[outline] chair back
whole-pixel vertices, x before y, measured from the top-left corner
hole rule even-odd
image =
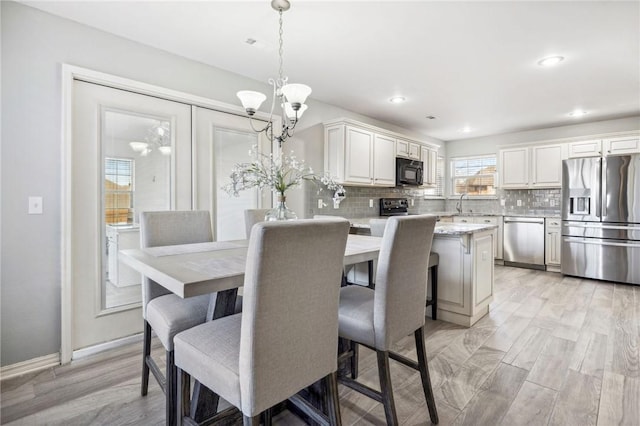
[[[337,370],[338,316],[339,294],[345,249],[349,228],[349,221],[327,220],[297,220],[258,223],[253,227],[248,248],[244,287],[239,369],[242,413],[258,413],[289,397],[310,384]]]
[[[425,301],[427,297],[427,279],[428,263],[436,220],[435,216],[418,215],[412,216],[392,217],[388,219],[383,237],[377,266],[374,302],[374,324],[376,349],[388,351],[393,343],[424,325],[425,321]]]
[[[140,242],[141,248],[207,242],[213,241],[211,222],[209,211],[155,211],[153,212],[142,212],[140,216]],[[146,318],[146,305],[154,298],[171,292],[155,282],[144,277],[142,285],[142,297],[143,317]]]
[[[265,217],[267,213],[270,209],[246,209],[244,212],[245,225],[246,229],[246,238],[249,239],[251,234],[251,230],[254,224],[265,221]]]
[[[371,236],[380,237],[384,235],[385,228],[388,221],[388,219],[370,219],[369,224],[370,224]]]

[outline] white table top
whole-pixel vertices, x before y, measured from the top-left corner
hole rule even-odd
[[[183,298],[237,288],[243,286],[248,240],[204,243],[122,250],[119,257],[124,263]],[[359,235],[349,235],[345,252],[344,263],[346,265],[377,259],[382,238]]]

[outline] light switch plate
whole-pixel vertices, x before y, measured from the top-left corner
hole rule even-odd
[[[42,214],[43,212],[43,198],[40,196],[31,196],[29,197],[28,198],[28,214]]]
[[[375,207],[374,206],[373,202],[374,203],[373,199],[369,199],[369,207],[371,208]]]
[[[517,200],[517,205],[518,207],[522,206],[522,202],[521,200]]]
[[[323,200],[322,199],[318,199],[317,204],[318,209],[322,209],[324,206]]]

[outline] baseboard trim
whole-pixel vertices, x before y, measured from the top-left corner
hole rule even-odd
[[[143,337],[142,333],[129,336],[119,339],[91,346],[77,350],[73,351],[72,356],[72,361],[84,358],[108,350],[120,347],[125,345],[142,341]]]
[[[20,376],[29,373],[35,372],[60,365],[60,353],[55,353],[53,354],[47,355],[24,361],[14,364],[1,367],[0,372],[0,381]]]

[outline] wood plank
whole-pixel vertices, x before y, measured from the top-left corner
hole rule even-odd
[[[602,389],[598,413],[598,425],[635,425],[640,423],[640,378],[636,377],[626,377],[622,375],[607,371],[605,371],[603,376]]]
[[[568,375],[562,388],[558,394],[557,400],[548,425],[558,425],[577,424],[584,426],[595,425],[597,421],[599,399],[602,386],[602,380],[596,377],[579,373],[570,369]]]
[[[531,337],[524,341],[517,342],[512,348],[515,352],[512,354],[508,353],[505,362],[509,363],[517,367],[527,370],[531,370],[541,352],[545,346],[547,341],[551,335],[550,331],[543,328],[533,327],[529,327],[532,331]]]
[[[516,315],[512,315],[509,320],[497,329],[485,342],[485,346],[504,352],[507,352],[523,331],[529,324],[532,320],[529,318],[524,318]]]
[[[578,372],[600,378],[601,379],[603,374],[607,347],[607,336],[587,331],[583,331],[578,340],[570,363],[569,368]]]
[[[456,420],[456,424],[468,426],[497,424],[506,413],[529,372],[501,362],[492,375],[484,383],[474,397]]]
[[[552,411],[557,392],[530,382],[525,381],[508,411],[502,420],[500,424],[506,426],[518,425],[537,426],[547,425],[550,416]]]
[[[556,390],[560,390],[568,371],[568,369],[575,346],[575,342],[551,336],[547,341],[547,343],[537,359],[531,370],[527,380],[540,385]]]
[[[444,349],[438,354],[438,358],[445,358],[451,363],[461,365],[480,347],[484,344],[487,339],[495,332],[496,328],[492,327],[483,327],[481,328],[471,328],[465,331],[463,335],[457,337]]]

